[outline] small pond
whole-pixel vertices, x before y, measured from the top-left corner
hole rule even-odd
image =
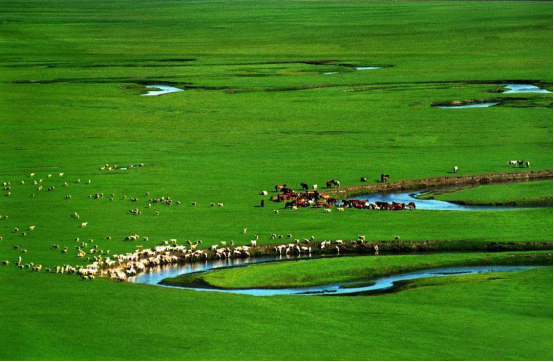
[[[147,94],[142,94],[142,96],[157,96],[170,93],[179,92],[183,91],[183,89],[180,89],[175,87],[164,85],[147,85],[146,88],[152,88],[157,90],[151,90],[146,93]]]
[[[545,89],[542,89],[536,86],[529,84],[506,84],[505,87],[509,90],[507,90],[502,93],[553,93]]]
[[[455,109],[476,108],[484,108],[493,106],[499,104],[499,102],[483,102],[485,103],[481,103],[462,105],[447,105],[437,106],[437,108],[444,109]]]

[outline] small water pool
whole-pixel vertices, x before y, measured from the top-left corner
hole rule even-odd
[[[485,103],[480,103],[464,105],[449,105],[437,106],[437,108],[444,109],[455,109],[476,108],[482,108],[491,107],[495,105],[499,104],[499,102],[483,102]]]
[[[183,91],[183,89],[180,89],[175,87],[164,85],[147,85],[146,88],[152,88],[157,90],[151,90],[146,93],[147,94],[142,94],[142,96],[158,96],[160,95]]]
[[[553,93],[545,89],[542,89],[537,86],[536,86],[529,84],[507,84],[504,86],[508,89],[502,93]]]

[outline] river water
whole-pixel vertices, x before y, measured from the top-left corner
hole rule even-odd
[[[250,265],[280,260],[281,257],[267,256],[269,257],[253,257],[246,259],[240,259],[208,261],[184,265],[177,265],[154,268],[137,276],[128,279],[129,282],[198,291],[242,294],[256,296],[297,295],[311,296],[316,295],[344,295],[386,291],[394,288],[396,282],[405,281],[423,278],[443,277],[457,275],[464,275],[497,272],[509,272],[532,269],[537,266],[465,266],[436,268],[362,280],[314,286],[293,288],[271,288],[229,289],[186,287],[170,286],[159,284],[162,280],[180,275],[201,272],[207,272],[218,269],[233,267],[246,267]]]

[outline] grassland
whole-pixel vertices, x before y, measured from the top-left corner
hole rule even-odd
[[[404,359],[466,359],[475,360],[491,358],[513,360],[549,360],[552,354],[552,268],[543,268],[488,277],[474,276],[459,278],[442,278],[441,285],[427,286],[393,294],[368,297],[274,297],[268,298],[187,291],[100,280],[88,283],[69,276],[38,273],[0,273],[0,280],[3,347],[0,351],[1,359],[140,359],[146,356],[159,359],[215,359],[234,358],[244,360],[269,359],[389,360]]]
[[[12,184],[0,194],[0,214],[10,216],[0,221],[0,259],[11,260],[11,266],[0,266],[0,359],[548,359],[552,359],[552,273],[544,269],[511,274],[500,280],[467,279],[467,283],[439,285],[371,299],[338,299],[256,298],[198,293],[97,280],[89,284],[70,276],[28,272],[12,266],[17,257],[45,266],[86,263],[75,256],[76,237],[112,254],[133,251],[138,244],[150,247],[170,238],[204,240],[204,245],[231,239],[242,245],[258,233],[262,244],[272,243],[270,233],[327,239],[348,239],[364,233],[369,240],[449,240],[455,242],[552,241],[552,209],[469,212],[425,212],[373,213],[356,210],[327,214],[311,209],[273,213],[281,204],[258,208],[262,192],[277,184],[322,183],[337,178],[344,186],[355,185],[363,175],[372,181],[384,172],[394,180],[444,176],[457,164],[462,174],[510,171],[507,160],[527,159],[534,169],[552,169],[552,94],[524,96],[541,108],[517,107],[511,101],[488,109],[446,110],[431,108],[432,103],[500,97],[493,91],[508,80],[531,82],[552,90],[552,4],[548,2],[485,2],[239,1],[167,1],[25,0],[0,3],[0,181]],[[145,84],[172,84],[187,90],[158,97],[141,97]],[[147,207],[147,198],[165,196],[181,201],[181,205]],[[98,170],[105,163],[123,165],[144,163],[145,167],[110,172]],[[124,242],[125,235],[149,236],[149,241]],[[382,66],[376,70],[356,71],[353,66]],[[52,243],[69,247],[67,254],[51,247]],[[140,207],[143,215],[133,216],[127,210]],[[32,181],[43,179],[41,192]],[[101,192],[104,199],[87,198]],[[208,206],[222,201],[224,208]]]
[[[205,273],[184,275],[164,280],[164,284],[188,286],[200,282],[213,287],[231,289],[258,288],[274,288],[299,287],[330,284],[336,282],[354,281],[431,268],[478,265],[552,265],[552,252],[538,252],[524,253],[478,253],[378,256],[348,257],[277,263],[270,263],[241,268],[227,269]]]
[[[464,188],[452,190],[433,192],[422,196],[426,199],[430,197],[441,200],[474,205],[490,205],[505,204],[517,206],[552,206],[552,181],[539,181],[519,184],[509,184],[485,186],[480,186],[472,188]]]

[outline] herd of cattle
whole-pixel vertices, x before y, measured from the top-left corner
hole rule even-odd
[[[307,207],[318,208],[324,208],[326,212],[330,212],[331,208],[336,205],[339,206],[338,211],[342,211],[346,208],[366,209],[377,210],[390,210],[394,211],[403,210],[412,210],[416,208],[415,203],[411,202],[407,204],[405,203],[378,201],[374,203],[369,203],[368,200],[339,200],[333,197],[317,191],[317,185],[313,185],[312,189],[305,183],[301,183],[302,192],[298,192],[284,185],[279,184],[275,186],[275,190],[280,193],[271,197],[270,200],[276,202],[285,202],[285,209],[290,209],[294,210]],[[334,188],[340,186],[340,181],[331,180],[326,182],[327,188]],[[385,182],[389,175],[381,175],[382,180]],[[268,194],[264,191],[262,195]],[[262,201],[262,206],[265,204]]]
[[[368,200],[360,200],[355,199],[351,200],[341,200],[342,205],[340,206],[344,207],[360,209],[381,210],[389,210],[393,211],[406,210],[413,210],[417,208],[414,202],[404,203],[392,202],[390,203],[382,201],[377,201],[373,203],[369,203]]]
[[[529,161],[519,160],[510,160],[512,161],[508,161],[509,168],[510,167],[518,167],[523,168],[525,164],[525,167],[530,168],[530,163]]]

